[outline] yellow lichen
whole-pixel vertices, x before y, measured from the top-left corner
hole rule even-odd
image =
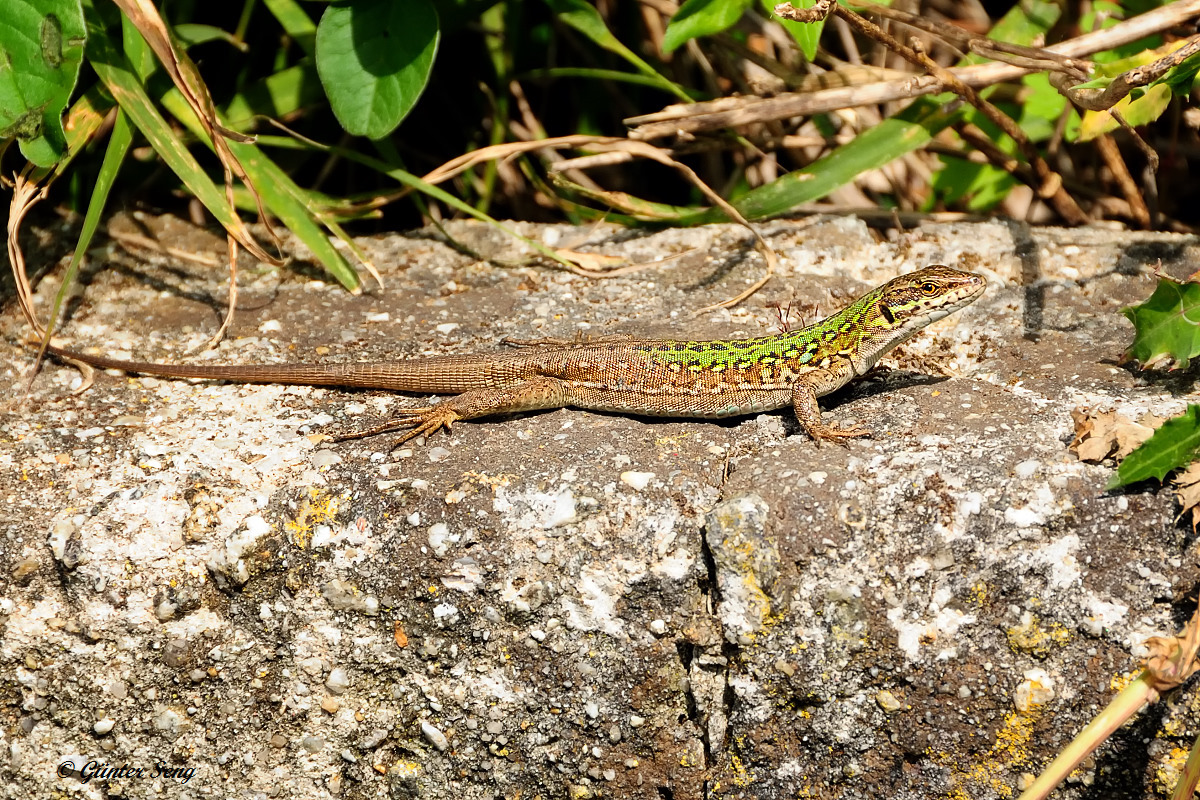
[[[1111,691],[1118,694],[1126,688],[1137,676],[1141,674],[1141,670],[1139,669],[1115,675],[1110,681],[1109,687]]]
[[[1155,790],[1163,796],[1171,796],[1182,775],[1189,752],[1186,748],[1174,747],[1163,762],[1155,770],[1154,778]]]
[[[1038,616],[1026,612],[1019,624],[1005,631],[1010,646],[1014,651],[1027,653],[1039,658],[1045,658],[1054,648],[1064,646],[1070,639],[1070,631],[1058,623],[1042,625]]]
[[[319,524],[329,524],[334,521],[338,510],[338,499],[325,494],[320,488],[310,488],[308,497],[303,501],[294,518],[285,523],[284,527],[289,533],[294,544],[301,549],[306,549],[311,541],[313,527]]]
[[[954,800],[969,800],[979,794],[977,788],[1003,798],[1013,797],[1014,788],[1005,782],[1005,778],[1031,758],[1028,746],[1039,711],[1035,710],[1028,713],[1011,712],[1007,714],[991,748],[976,762],[965,767],[955,763],[953,754],[932,752],[928,753],[935,761],[950,767],[952,788],[948,796]]]

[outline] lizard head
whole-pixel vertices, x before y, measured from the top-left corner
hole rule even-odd
[[[927,325],[960,309],[974,301],[986,289],[986,280],[980,275],[958,270],[942,265],[934,265],[897,277],[880,287],[875,312],[868,326],[895,339],[894,343],[902,342]]]

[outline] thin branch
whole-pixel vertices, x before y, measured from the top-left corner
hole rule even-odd
[[[636,139],[649,140],[682,134],[690,134],[862,106],[892,102],[940,92],[946,89],[936,77],[928,75],[914,75],[865,86],[843,87],[807,93],[788,93],[769,98],[725,98],[705,103],[671,105],[653,114],[627,118],[624,122],[633,128],[629,136]],[[1123,45],[1176,26],[1200,14],[1200,0],[1178,0],[1108,28],[1082,35],[1046,48],[1044,52],[1068,59],[1076,59]],[[1041,70],[1007,63],[991,63],[948,70],[962,83],[974,89],[1016,79]]]

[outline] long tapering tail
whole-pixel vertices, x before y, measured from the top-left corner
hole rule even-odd
[[[502,352],[494,354],[436,356],[389,362],[362,362],[318,364],[236,365],[175,365],[138,361],[129,361],[82,353],[51,346],[46,351],[58,357],[79,361],[100,368],[161,377],[206,379],[250,383],[340,386],[398,391],[455,394],[473,389],[502,386],[537,373],[537,358],[531,358],[528,352]]]

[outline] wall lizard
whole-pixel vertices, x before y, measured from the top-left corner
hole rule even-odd
[[[47,352],[102,368],[155,376],[301,385],[324,385],[457,395],[436,405],[408,409],[379,427],[337,438],[352,438],[408,428],[396,444],[452,426],[453,422],[493,415],[566,406],[647,416],[719,418],[762,412],[792,406],[803,429],[818,443],[870,436],[869,428],[829,426],[822,421],[817,400],[869,371],[883,355],[931,323],[971,303],[986,289],[984,277],[937,264],[897,277],[867,293],[842,310],[804,329],[750,339],[691,341],[610,337],[585,343],[551,339],[520,343],[516,350],[491,354],[451,355],[371,363],[222,366],[212,365],[182,366],[113,359],[50,347]]]

